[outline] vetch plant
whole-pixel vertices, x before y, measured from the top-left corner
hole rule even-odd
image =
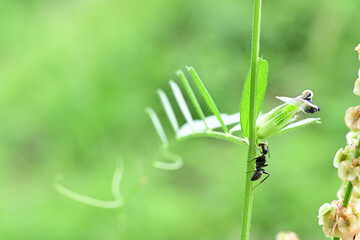
[[[282,103],[266,113],[260,113],[261,107],[266,91],[269,65],[267,61],[259,57],[260,39],[261,0],[254,0],[254,7],[250,69],[243,88],[239,112],[232,114],[221,113],[199,76],[193,67],[186,67],[187,74],[180,70],[176,71],[191,105],[187,104],[184,92],[175,81],[170,81],[170,86],[178,106],[171,105],[169,99],[164,91],[158,90],[157,92],[174,133],[167,133],[154,109],[150,107],[146,109],[161,141],[161,146],[159,151],[152,162],[153,167],[166,170],[177,170],[184,164],[181,157],[171,152],[171,148],[176,144],[187,139],[198,137],[206,137],[215,138],[231,142],[242,146],[247,144],[248,150],[247,164],[241,232],[241,240],[249,240],[251,216],[254,192],[254,181],[260,181],[256,186],[268,178],[269,174],[264,169],[267,165],[268,141],[269,137],[282,133],[313,123],[319,123],[320,118],[306,118],[298,121],[298,113],[312,114],[321,111],[319,107],[312,103],[314,93],[310,90],[300,91],[297,97],[276,97]],[[121,194],[119,188],[123,169],[121,164],[119,164],[112,181],[112,189],[114,200],[105,201],[89,197],[75,192],[65,187],[56,180],[55,187],[59,192],[68,197],[89,205],[106,208],[118,208],[124,206],[125,198],[128,202],[129,197]],[[205,116],[197,97],[200,93],[213,115]],[[278,239],[297,239],[296,235],[287,233],[279,235]],[[178,124],[180,117],[175,114],[174,108],[178,108],[186,122],[182,125]],[[191,76],[199,92],[194,91],[189,83],[187,75]],[[190,108],[194,108],[197,114],[195,118],[191,113]],[[260,155],[257,156],[257,150],[260,146]],[[160,156],[168,161],[159,161]]]
[[[345,240],[360,239],[360,225],[359,200],[360,194],[359,190],[360,186],[360,119],[360,106],[350,107],[345,114],[345,124],[351,131],[346,135],[347,145],[344,149],[339,149],[336,153],[334,159],[334,167],[338,169],[338,176],[343,182],[340,189],[337,194],[338,200],[334,200],[331,204],[326,203],[319,208],[319,225],[322,225],[322,228],[325,235],[331,237],[335,240],[341,239]],[[360,97],[359,88],[360,70],[359,68],[358,78],[355,82],[353,92]],[[354,49],[359,52],[359,61],[360,59],[360,44]]]
[[[167,96],[161,89],[157,91],[169,120],[175,133],[174,138],[169,140],[161,123],[155,111],[151,108],[146,109],[152,121],[162,143],[161,151],[164,155],[169,154],[169,149],[176,143],[188,139],[198,137],[211,137],[225,140],[242,145],[249,144],[249,140],[248,136],[249,130],[248,122],[249,116],[248,112],[249,106],[249,101],[246,97],[247,88],[249,77],[246,82],[243,93],[243,99],[241,103],[241,109],[244,114],[237,113],[231,114],[220,113],[215,103],[196,72],[191,66],[187,68],[198,88],[214,115],[205,116],[192,88],[191,87],[183,71],[178,70],[177,74],[181,80],[192,103],[198,114],[200,119],[194,119],[186,102],[184,96],[179,87],[173,80],[169,82],[179,108],[186,122],[186,123],[179,127],[178,121],[173,109]],[[298,112],[315,112],[319,110],[318,107],[310,103],[313,93],[309,90],[305,90],[301,95],[295,98],[283,97],[276,97],[284,102],[284,103],[265,114],[260,114],[256,123],[257,134],[258,136],[256,146],[260,142],[271,136],[291,130],[315,122],[319,122],[319,118],[307,118],[296,122]],[[182,162],[181,158],[175,158],[173,153],[174,162],[166,162],[154,161],[154,167],[161,168],[168,170],[174,170],[182,166]],[[264,82],[262,91],[265,93],[267,74],[262,77]],[[258,100],[262,102],[264,95]],[[259,60],[265,63],[267,68],[267,63],[263,60]]]
[[[174,154],[168,151],[174,144],[187,139],[198,137],[208,137],[217,138],[242,145],[247,144],[250,152],[251,147],[250,134],[250,123],[251,97],[255,94],[250,91],[250,84],[251,78],[249,75],[246,80],[241,101],[241,109],[240,113],[228,114],[220,113],[215,103],[196,72],[193,67],[187,67],[188,71],[213,114],[210,116],[205,116],[192,88],[191,87],[183,71],[179,70],[176,72],[181,80],[194,108],[198,114],[200,119],[194,119],[190,112],[189,107],[186,103],[180,88],[173,80],[169,82],[179,108],[186,121],[180,128],[173,109],[167,96],[162,90],[158,90],[161,101],[175,134],[174,138],[169,140],[165,132],[164,128],[155,112],[152,108],[148,108],[147,111],[162,142],[162,146],[160,150],[163,156],[171,154],[171,161],[163,162],[157,160],[153,162],[154,167],[161,168],[165,170],[174,170],[182,165],[182,160]],[[276,97],[284,103],[266,113],[260,114],[260,109],[265,93],[267,82],[268,65],[266,61],[259,58],[259,79],[257,101],[259,104],[255,106],[257,120],[254,125],[255,135],[255,143],[252,147],[264,146],[267,138],[274,135],[285,132],[313,123],[319,123],[320,118],[306,118],[302,120],[297,120],[297,113],[301,112],[308,113],[315,113],[321,109],[312,103],[313,92],[307,89],[300,95],[294,98],[288,97]],[[258,172],[258,160],[261,155],[254,161],[256,154],[248,158],[248,171],[245,192],[245,201],[243,213],[242,239],[249,239],[249,228],[250,222],[253,191],[254,190],[252,177]],[[262,166],[266,166],[266,157]]]

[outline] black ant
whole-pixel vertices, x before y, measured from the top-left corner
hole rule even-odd
[[[260,183],[256,185],[253,189],[265,181],[270,175],[269,173],[264,170],[264,166],[265,167],[269,165],[265,163],[267,162],[266,158],[266,154],[270,155],[268,146],[264,143],[257,144],[263,149],[256,148],[261,152],[261,155],[253,159],[252,161],[255,160],[256,162],[256,168],[251,178],[251,181],[255,181],[259,179],[262,175],[262,174],[266,174],[267,175]]]

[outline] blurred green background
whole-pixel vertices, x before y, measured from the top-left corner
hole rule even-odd
[[[245,170],[246,148],[211,139],[196,139],[177,145],[173,150],[184,158],[186,164],[180,170],[169,172],[154,169],[146,174],[149,183],[137,190],[123,209],[107,210],[80,204],[57,193],[53,187],[54,175],[59,172],[64,175],[64,185],[84,194],[102,199],[111,199],[110,183],[116,160],[121,157],[125,162],[125,174],[121,187],[126,199],[137,185],[145,167],[160,148],[160,141],[144,109],[152,105],[163,122],[167,121],[155,91],[160,87],[170,94],[169,79],[178,80],[174,71],[187,65],[195,67],[222,113],[234,113],[239,110],[241,89],[249,67],[252,8],[252,1],[158,0],[148,1],[96,0],[34,1],[2,0],[0,14],[0,188],[0,239],[115,239],[136,240],[239,239]],[[360,4],[358,0],[312,0],[296,1],[274,0],[263,2],[261,54],[270,64],[268,88],[262,110],[267,111],[280,103],[274,96],[297,96],[305,89],[312,89],[315,95],[313,101],[322,108],[316,116],[322,118],[322,124],[311,126],[269,139],[271,154],[268,170],[272,176],[255,191],[251,239],[274,239],[275,234],[282,229],[296,231],[302,239],[312,240],[325,238],[317,222],[318,207],[334,199],[340,183],[332,163],[335,152],[345,145],[345,135],[348,130],[343,121],[345,110],[360,100],[351,93],[359,65],[354,48],[360,41],[358,11]]]

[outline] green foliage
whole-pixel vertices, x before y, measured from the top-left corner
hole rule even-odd
[[[170,85],[176,100],[181,111],[183,115],[187,122],[188,123],[192,126],[193,119],[191,115],[190,111],[187,105],[182,93],[180,89],[176,83],[172,81],[170,81]]]
[[[193,67],[187,67],[206,102],[214,115],[206,117],[184,73],[180,69],[176,72],[182,82],[193,106],[201,119],[193,119],[192,115],[179,86],[174,81],[170,81],[170,85],[179,108],[186,121],[183,125],[179,127],[177,118],[168,98],[162,90],[158,90],[158,94],[171,125],[175,133],[175,137],[169,141],[163,126],[154,110],[148,106],[147,111],[160,138],[162,143],[162,148],[160,152],[163,157],[170,156],[173,161],[173,166],[169,163],[154,162],[154,166],[160,168],[166,165],[164,169],[171,170],[175,170],[182,165],[182,161],[180,157],[174,154],[168,153],[168,148],[180,141],[195,137],[207,137],[218,138],[240,144],[244,143],[248,143],[246,138],[242,138],[233,134],[241,130],[239,118],[239,113],[229,115],[219,112],[216,105],[202,81],[201,81]],[[302,109],[297,105],[291,105],[286,103],[277,107],[265,114],[260,115],[257,126],[257,132],[259,140],[309,124],[319,122],[319,118],[309,118],[292,123],[295,119],[294,115]],[[259,82],[258,80],[259,90],[257,96],[257,110],[259,113],[266,89],[266,82],[268,65],[266,61],[259,59]],[[246,115],[249,105],[246,97],[243,97],[241,108]],[[249,97],[249,84],[245,83],[243,93]],[[229,132],[226,126],[233,126]],[[246,118],[243,124],[248,124]],[[218,130],[222,127],[222,131]]]
[[[249,135],[249,126],[250,104],[250,90],[251,76],[250,71],[246,79],[243,90],[241,100],[240,110],[240,114],[241,118],[240,119],[242,132],[244,137],[247,138]],[[257,94],[256,99],[257,115],[259,114],[262,103],[265,95],[267,83],[268,69],[268,65],[267,61],[262,59],[258,59],[258,63],[257,84]]]
[[[163,128],[158,117],[152,108],[147,108],[147,112],[149,115],[159,136],[162,142],[163,146],[167,147],[166,146],[168,145],[168,141]]]
[[[189,67],[187,67],[188,70],[191,74],[203,97],[205,98],[206,102],[210,108],[213,113],[216,117],[220,123],[224,131],[224,133],[228,133],[228,130],[224,123],[216,106],[215,103],[210,95],[194,69],[195,68]]]
[[[182,70],[178,70],[176,73],[180,78],[191,100],[193,105],[194,105],[198,114],[203,121],[205,125],[206,129],[208,129],[208,127],[205,120],[205,116],[200,106],[198,101],[197,100],[193,91],[185,75]]]
[[[179,129],[178,123],[176,119],[176,117],[168,99],[166,95],[162,90],[158,90],[158,93],[159,95],[164,108],[171,124],[175,132],[177,132]],[[151,109],[148,109],[148,111],[150,115],[151,116],[155,114]],[[158,118],[155,116],[152,117],[153,121],[153,122],[155,121],[159,122]],[[156,120],[154,119],[153,118],[156,117]],[[159,124],[158,122],[157,124]]]
[[[200,105],[189,83],[186,78],[184,73],[179,69],[176,73],[180,78],[193,105],[200,118],[194,120],[190,112],[190,110],[178,85],[174,81],[170,81],[170,85],[179,108],[187,122],[179,127],[173,108],[170,104],[170,102],[166,95],[162,90],[157,90],[166,113],[175,133],[174,139],[169,143],[168,139],[165,133],[164,128],[155,112],[152,108],[147,108],[147,111],[160,138],[162,142],[162,148],[160,151],[162,157],[171,160],[171,162],[166,162],[154,161],[153,165],[155,167],[167,170],[176,170],[182,166],[182,160],[178,155],[168,152],[168,147],[179,141],[195,137],[204,137],[204,136],[222,139],[241,144],[246,142],[245,140],[235,135],[229,134],[226,126],[234,125],[239,123],[239,112],[231,115],[220,113],[212,98],[202,82],[196,72],[191,66],[186,69],[188,69],[206,102],[210,108],[214,115],[205,117]],[[218,128],[222,128],[223,132],[219,131]]]
[[[282,129],[278,132],[276,133],[283,133],[288,131],[293,130],[299,127],[305,126],[309,124],[316,123],[320,123],[320,118],[307,118],[305,119],[297,121],[299,122],[292,123],[288,125]]]

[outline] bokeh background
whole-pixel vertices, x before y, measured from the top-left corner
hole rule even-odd
[[[249,68],[252,8],[252,1],[159,0],[147,1],[100,0],[24,1],[2,0],[0,14],[0,224],[0,239],[67,239],[188,240],[239,239],[245,172],[246,148],[211,139],[196,139],[177,145],[173,150],[184,158],[185,164],[180,170],[169,172],[154,169],[145,173],[146,167],[160,147],[160,141],[144,109],[150,105],[157,111],[163,123],[167,121],[155,91],[160,87],[170,94],[169,79],[179,80],[173,71],[194,65],[222,113],[238,113],[242,87]],[[322,109],[315,115],[322,118],[322,125],[314,125],[268,139],[271,152],[269,171],[272,176],[255,191],[251,239],[274,239],[275,234],[282,229],[296,231],[302,239],[312,240],[325,238],[317,222],[318,207],[334,199],[340,183],[332,163],[335,152],[345,145],[346,128],[343,119],[347,107],[358,104],[359,98],[351,93],[360,63],[353,48],[360,42],[359,0],[310,0],[296,1],[275,0],[264,1],[261,36],[261,55],[270,62],[268,89],[262,109],[266,112],[280,103],[274,96],[297,96],[305,89],[313,89],[315,102]],[[111,198],[110,184],[116,161],[119,157],[125,161],[125,173],[121,187],[127,202],[125,208],[112,210],[100,209],[75,202],[57,193],[53,187],[55,173],[63,173],[63,184],[76,191],[105,200]],[[147,176],[148,183],[138,188],[140,176]]]

